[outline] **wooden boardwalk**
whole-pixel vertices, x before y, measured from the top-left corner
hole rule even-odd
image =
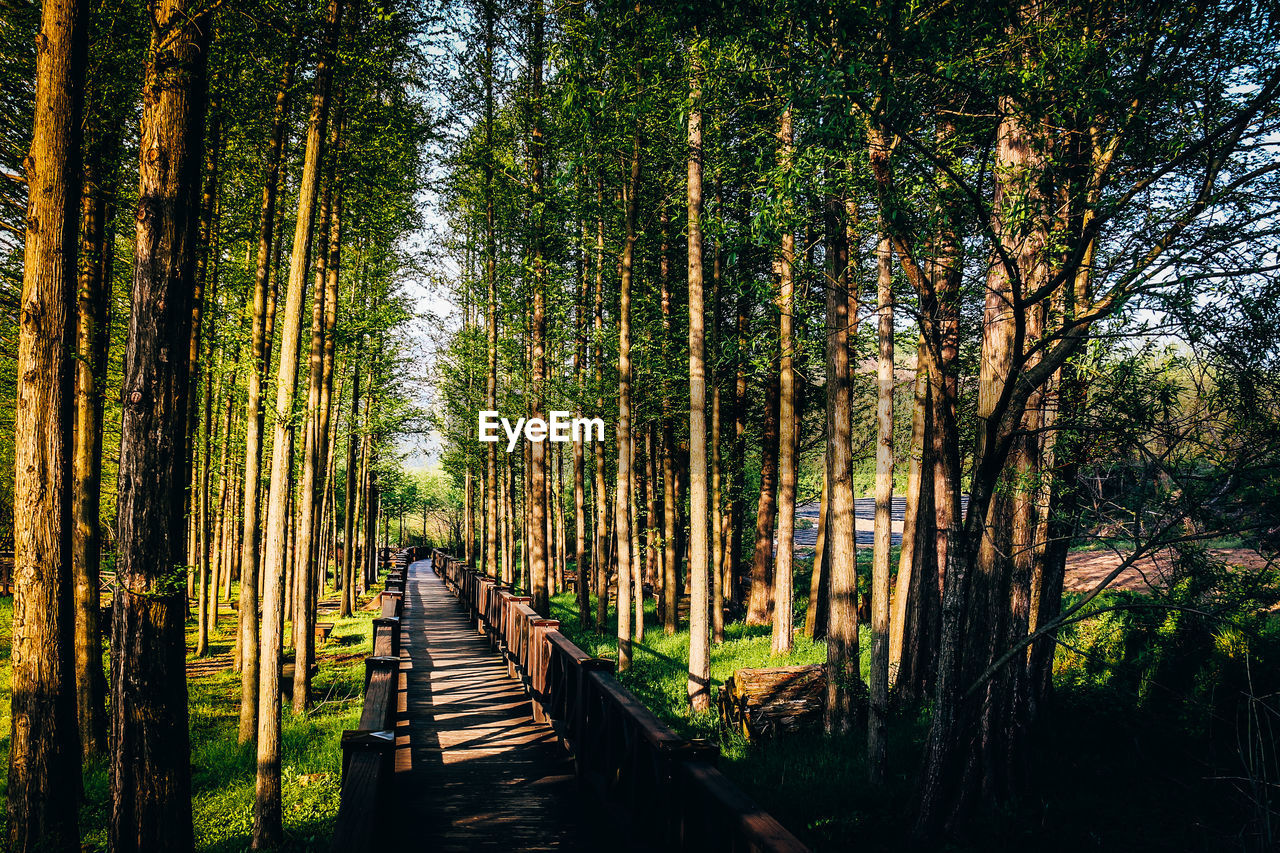
[[[549,727],[532,722],[530,701],[519,682],[509,677],[505,663],[470,621],[426,560],[408,566],[401,626],[401,675],[394,789],[398,800],[389,817],[393,837],[408,850],[452,851],[590,851],[631,849],[628,845],[607,837],[594,801],[581,790],[575,778],[572,760]]]

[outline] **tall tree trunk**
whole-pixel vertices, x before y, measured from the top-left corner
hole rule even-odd
[[[595,541],[593,550],[594,578],[597,597],[595,620],[598,632],[605,632],[608,615],[609,589],[607,552],[608,546],[608,507],[605,465],[605,451],[603,442],[593,442],[595,469],[594,484],[595,518]],[[603,267],[605,235],[603,191],[600,178],[597,178],[597,220],[596,224],[594,309],[593,314],[595,344],[593,358],[595,384],[599,395],[596,400],[596,410],[599,416],[604,416],[603,377]]]
[[[72,575],[73,444],[76,333],[78,208],[82,183],[81,128],[87,45],[88,3],[68,0],[44,3],[37,46],[33,137],[27,160],[28,201],[17,366],[17,404],[15,413],[14,588],[11,712],[8,789],[9,847],[13,851],[74,851],[80,846],[73,798],[79,787]]]
[[[112,127],[87,142],[81,197],[81,231],[76,321],[75,425],[72,498],[73,527],[72,566],[74,590],[76,703],[82,756],[89,757],[105,751],[107,744],[105,693],[106,683],[102,665],[102,635],[99,613],[99,574],[102,538],[100,513],[102,454],[102,419],[110,328],[111,285],[114,250],[111,226],[119,182],[118,156],[120,128]]]
[[[282,835],[280,759],[280,687],[285,599],[285,561],[287,544],[283,539],[288,520],[289,476],[292,467],[294,446],[293,406],[296,389],[300,329],[305,303],[317,194],[327,125],[334,54],[343,10],[341,0],[329,0],[324,44],[318,63],[307,133],[307,142],[301,178],[278,367],[270,484],[268,493],[266,546],[262,568],[263,606],[262,640],[260,645],[255,804],[252,845],[255,850],[279,845]]]
[[[339,278],[341,254],[343,200],[342,169],[338,168],[331,206],[328,246],[329,257],[326,266],[324,318],[324,346],[322,355],[320,404],[317,431],[320,441],[319,455],[324,464],[318,489],[320,508],[317,520],[317,530],[333,520],[334,490],[333,477],[335,454],[334,374],[335,370],[337,305],[339,293]],[[326,554],[320,565],[317,590],[323,589],[330,554]],[[342,163],[341,128],[344,122],[339,118],[339,149],[336,153],[337,162]],[[336,399],[341,400],[342,389],[339,383]],[[314,643],[310,649],[314,657]],[[335,579],[338,572],[335,565]]]
[[[497,259],[495,216],[493,141],[495,99],[494,94],[495,9],[493,0],[485,0],[483,4],[485,61],[484,72],[485,99],[484,106],[485,158],[484,169],[485,239],[485,264],[487,333],[486,408],[491,411],[497,411],[498,358],[497,353],[498,328]],[[486,462],[486,574],[496,579],[499,575],[498,555],[500,523],[498,446],[494,443],[488,446]],[[506,552],[505,537],[501,545]],[[579,567],[580,578],[583,570]]]
[[[229,515],[228,494],[232,438],[231,433],[235,394],[234,381],[228,381],[221,423],[221,437],[219,457],[218,493],[215,503],[217,510],[214,526],[214,539],[210,549],[211,581],[206,615],[207,619],[206,633],[216,630],[219,613],[219,579],[225,569],[224,550],[226,541],[230,535],[227,519]]]
[[[617,671],[624,672],[630,669],[632,653],[630,585],[632,568],[629,544],[631,537],[631,495],[632,485],[631,462],[631,384],[632,378],[631,355],[631,295],[633,258],[636,239],[636,222],[641,164],[640,134],[637,126],[633,139],[629,181],[626,185],[624,226],[625,232],[621,263],[619,325],[619,408],[617,426],[618,465],[615,504],[615,528],[618,572],[617,629],[618,651]],[[607,597],[607,581],[603,586]]]
[[[756,523],[754,555],[750,571],[750,587],[746,622],[750,625],[770,625],[770,615],[773,554],[773,535],[777,512],[776,494],[778,483],[779,443],[779,373],[771,370],[766,380],[763,430],[761,438],[761,471]]]
[[[690,522],[689,566],[691,589],[690,614],[690,643],[687,691],[693,711],[707,711],[710,707],[710,660],[708,511],[706,393],[701,215],[702,211],[702,167],[701,66],[695,53],[691,58],[688,134],[689,152],[687,165],[689,342],[690,444],[689,476]]]
[[[710,607],[712,643],[724,642],[724,582],[726,562],[725,555],[727,544],[726,515],[724,511],[724,479],[722,471],[722,397],[719,383],[716,379],[715,365],[719,359],[719,300],[722,275],[720,245],[717,239],[714,250],[713,261],[710,333],[712,358],[711,381],[711,433],[710,437],[711,473],[710,535],[711,539],[710,586]]]
[[[850,362],[850,334],[856,314],[850,309],[855,300],[856,281],[850,262],[844,203],[832,197],[827,206],[827,229],[832,249],[826,299],[827,444],[826,449],[828,504],[824,544],[829,564],[827,627],[827,698],[824,725],[828,734],[846,734],[854,727],[857,686],[860,682],[857,603],[858,599],[855,534],[855,504],[852,476],[852,370]]]
[[[773,584],[773,627],[771,648],[773,655],[790,654],[793,642],[793,585],[794,531],[798,441],[797,396],[795,381],[793,329],[795,237],[789,224],[783,234],[778,262],[780,283],[779,301],[780,327],[779,469],[777,553]],[[792,115],[789,107],[783,113],[778,137],[780,165],[785,171],[790,169],[793,145]]]
[[[868,728],[868,753],[869,777],[872,784],[884,784],[886,772],[889,671],[889,602],[894,462],[893,431],[894,358],[891,249],[887,237],[880,237],[877,250],[878,296],[877,428],[875,507],[872,563],[870,693]]]
[[[113,612],[111,668],[112,692],[110,849],[117,851],[189,851],[193,844],[192,833],[182,577],[183,473],[188,451],[187,419],[190,367],[186,356],[191,332],[200,173],[206,105],[206,74],[210,20],[183,0],[160,0],[151,4],[152,31],[143,85],[140,178],[132,304],[122,386],[124,403],[118,488],[117,583]]]
[[[191,423],[199,444],[197,472],[193,484],[195,493],[191,501],[196,515],[195,558],[198,604],[196,656],[206,656],[208,648],[207,614],[208,610],[210,555],[210,535],[209,502],[211,463],[212,405],[215,394],[215,378],[212,372],[214,352],[214,329],[203,330],[204,316],[217,306],[216,228],[218,183],[220,160],[220,118],[216,100],[210,106],[204,188],[202,196],[199,228],[200,242],[196,273],[197,286],[191,345],[193,393],[201,393],[199,405],[191,408]],[[197,454],[193,452],[191,464],[195,467]]]
[[[576,601],[580,628],[588,628],[592,622],[590,608],[590,572],[586,566],[587,558],[586,532],[587,522],[586,487],[586,459],[582,442],[576,440],[573,444],[573,462],[574,488]],[[584,219],[582,227],[582,255],[579,265],[579,290],[575,303],[575,321],[576,331],[574,367],[578,406],[578,411],[582,411],[582,404],[585,400],[588,322],[586,313],[588,294],[586,255],[587,225]]]
[[[805,637],[820,638],[825,636],[826,623],[827,596],[829,584],[829,554],[826,541],[829,527],[829,481],[826,474],[827,461],[824,453],[824,470],[819,505],[819,513],[804,630]]]
[[[724,585],[728,602],[732,607],[739,603],[741,575],[742,537],[745,506],[743,463],[745,452],[746,429],[745,406],[748,377],[747,355],[749,344],[751,300],[748,288],[742,288],[738,296],[736,314],[735,375],[731,405],[733,433],[729,482],[727,488],[729,499],[728,525],[729,531]]]
[[[238,738],[243,745],[256,737],[258,696],[259,623],[258,618],[260,539],[260,489],[264,418],[263,389],[269,368],[276,299],[271,279],[272,265],[273,240],[276,236],[277,200],[285,140],[289,95],[292,87],[299,30],[295,25],[277,90],[266,157],[266,167],[259,221],[259,233],[251,309],[252,313],[250,337],[251,364],[246,383],[245,455],[242,507],[243,511],[237,645],[237,653],[241,674]]]
[[[301,481],[297,496],[296,541],[294,552],[292,637],[295,654],[291,701],[296,713],[304,713],[309,701],[315,597],[314,577],[316,564],[316,507],[320,478],[321,457],[319,411],[322,391],[326,324],[327,270],[330,253],[329,245],[334,178],[331,174],[321,205],[312,300],[312,319],[308,365],[307,410],[304,433]],[[331,124],[328,148],[332,151],[336,146],[337,121]]]
[[[543,162],[542,105],[544,12],[541,0],[535,0],[533,11],[533,33],[531,57],[533,120],[530,136],[533,249],[533,290],[531,350],[532,372],[531,419],[544,417],[546,369],[546,272],[543,254]],[[544,616],[549,614],[548,573],[548,555],[547,448],[545,440],[530,442],[530,513],[529,568],[533,609]]]
[[[341,566],[343,592],[341,597],[340,616],[349,617],[356,607],[355,584],[357,518],[359,511],[359,495],[357,486],[358,464],[357,448],[361,397],[361,380],[360,351],[362,342],[358,340],[354,359],[352,385],[352,402],[348,417],[344,495],[344,521],[342,567]]]
[[[935,511],[933,497],[933,467],[929,435],[931,423],[931,389],[926,367],[925,339],[921,336],[917,348],[910,458],[904,516],[903,533],[890,629],[890,684],[907,703],[917,701],[921,696],[922,651],[921,632],[924,626],[921,609],[929,599],[922,596],[922,585],[932,572],[936,576],[933,560],[936,553],[932,540]]]

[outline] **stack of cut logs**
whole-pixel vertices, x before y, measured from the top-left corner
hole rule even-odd
[[[718,692],[718,706],[721,725],[727,729],[740,731],[748,740],[756,740],[780,732],[790,732],[821,723],[826,693],[825,668],[821,665],[739,669]]]

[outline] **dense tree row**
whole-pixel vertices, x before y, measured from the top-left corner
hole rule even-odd
[[[404,398],[405,325],[413,313],[402,283],[415,269],[406,239],[421,226],[416,204],[429,128],[421,95],[432,66],[419,51],[428,20],[421,8],[350,3],[213,4],[173,0],[104,4],[69,0],[7,7],[0,22],[0,65],[5,115],[0,144],[5,354],[2,369],[13,426],[0,445],[12,461],[15,618],[8,800],[10,850],[79,850],[80,836],[68,796],[79,790],[80,757],[110,756],[110,844],[114,850],[189,850],[192,846],[185,631],[194,616],[197,655],[208,654],[210,632],[236,621],[235,667],[241,672],[240,737],[258,750],[254,848],[281,843],[281,670],[287,646],[295,651],[292,706],[301,713],[309,706],[315,614],[320,594],[338,589],[344,616],[375,577],[383,472],[399,473],[395,439],[417,416]],[[98,624],[102,571],[114,572],[110,624]],[[103,673],[103,643],[110,640],[110,673]]]
[[[1079,531],[1112,522],[1135,534],[1130,562],[1161,545],[1266,523],[1247,488],[1275,464],[1274,310],[1278,41],[1274,5],[1093,2],[914,4],[522,4],[474,0],[459,17],[446,193],[459,330],[444,347],[437,373],[446,462],[463,494],[465,559],[531,594],[539,612],[576,571],[580,620],[607,631],[614,599],[620,671],[643,633],[643,599],[656,594],[665,631],[678,630],[682,595],[690,600],[689,700],[696,711],[709,707],[708,646],[722,639],[725,615],[772,626],[774,653],[786,655],[797,627],[828,641],[827,731],[866,734],[872,782],[884,780],[889,702],[929,709],[914,835],[930,840],[983,804],[1008,803],[1029,775],[1028,744],[1051,694],[1056,631],[1095,596],[1063,609],[1066,552]],[[1182,338],[1195,354],[1195,375],[1213,386],[1191,428],[1167,434],[1168,453],[1151,454],[1157,428],[1107,390],[1152,343]],[[607,419],[612,445],[522,442],[514,453],[476,440],[479,409],[532,418],[560,408]],[[810,594],[793,603],[795,507],[819,499],[822,506]],[[1156,485],[1142,498],[1108,499],[1085,476],[1138,464]],[[857,576],[853,499],[871,485],[876,505],[871,575]],[[905,496],[904,544],[891,560],[891,500]],[[870,641],[870,678],[860,678],[860,643]],[[860,604],[871,617],[860,638]]]

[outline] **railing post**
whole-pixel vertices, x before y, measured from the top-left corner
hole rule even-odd
[[[546,633],[559,627],[559,620],[541,618],[529,619],[529,626],[525,670],[528,677],[531,696],[532,717],[535,722],[544,724],[548,722],[548,717],[543,703],[546,699],[546,663],[548,656],[545,650],[549,642],[546,638]]]
[[[374,647],[377,652],[379,632],[385,632],[389,642],[389,655],[398,658],[400,653],[400,617],[388,616],[381,616],[372,620],[374,632]]]
[[[395,734],[393,730],[344,730],[341,739],[342,761],[342,779],[345,779],[352,755],[359,751],[373,751],[382,755],[384,762],[388,762],[394,754]],[[384,779],[386,774],[384,766]]]

